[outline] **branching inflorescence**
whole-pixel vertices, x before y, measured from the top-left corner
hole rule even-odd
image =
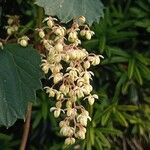
[[[59,117],[61,113],[66,117],[59,124],[60,128],[60,134],[66,137],[65,144],[69,145],[75,143],[75,138],[81,139],[85,139],[86,128],[88,120],[91,120],[89,113],[82,105],[82,101],[88,101],[89,105],[93,105],[95,100],[99,97],[95,94],[91,94],[93,88],[90,83],[90,79],[91,80],[94,73],[88,70],[91,65],[97,65],[100,63],[100,59],[101,55],[89,54],[85,49],[80,46],[82,40],[79,40],[79,36],[83,37],[89,41],[94,33],[94,32],[90,30],[88,26],[85,23],[85,18],[82,16],[72,22],[72,26],[68,29],[62,26],[57,23],[57,19],[50,17],[46,18],[43,22],[46,22],[47,25],[37,30],[42,43],[46,51],[45,55],[42,59],[42,69],[46,75],[50,71],[52,75],[48,78],[53,80],[53,85],[45,87],[46,91],[50,97],[54,97],[56,100],[55,107],[50,108],[50,112],[54,112],[54,117]]]
[[[93,88],[89,81],[92,80],[93,72],[89,71],[90,66],[92,65],[94,66],[100,64],[100,58],[103,58],[103,56],[92,53],[88,53],[85,49],[81,47],[81,40],[78,38],[83,37],[89,41],[94,34],[94,32],[90,30],[89,26],[85,24],[85,17],[81,16],[73,21],[71,26],[68,30],[63,26],[59,24],[56,18],[48,17],[44,19],[43,24],[47,23],[44,27],[36,29],[42,45],[45,50],[45,55],[42,55],[42,63],[41,67],[45,74],[51,73],[49,79],[52,80],[53,84],[45,87],[46,91],[50,97],[54,97],[56,100],[55,107],[50,108],[50,112],[54,112],[54,117],[58,118],[63,113],[64,119],[59,124],[60,128],[60,134],[66,137],[65,144],[68,145],[75,143],[75,138],[81,139],[85,139],[86,129],[87,123],[91,118],[88,111],[82,106],[83,101],[88,101],[89,105],[93,105],[95,100],[99,97],[95,94],[91,94]],[[9,36],[17,32],[19,25],[19,21],[17,16],[8,16],[8,26],[6,26],[7,32]],[[27,36],[23,36],[18,38],[18,42],[21,46],[26,47],[28,43],[29,38]],[[0,43],[0,47],[3,47],[2,43]]]

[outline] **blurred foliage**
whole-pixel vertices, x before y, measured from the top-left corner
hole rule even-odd
[[[89,122],[86,140],[82,141],[78,141],[75,145],[66,148],[63,144],[64,138],[59,135],[59,129],[58,124],[59,120],[55,120],[52,113],[49,112],[49,108],[53,105],[53,100],[49,99],[44,91],[37,91],[37,101],[34,105],[32,119],[32,128],[30,132],[30,136],[27,149],[32,150],[58,150],[62,149],[73,150],[110,150],[108,149],[117,150],[129,150],[127,149],[135,150],[150,149],[150,80],[150,22],[149,18],[150,14],[150,0],[134,0],[136,1],[127,0],[122,1],[112,0],[108,1],[104,1],[105,9],[105,14],[103,19],[101,19],[99,23],[94,23],[92,27],[95,33],[95,37],[90,41],[84,42],[83,46],[87,48],[90,51],[94,51],[98,54],[102,54],[105,57],[101,64],[93,69],[95,76],[93,83],[95,91],[99,96],[99,100],[97,100],[93,107],[89,107],[90,114],[93,118],[91,122]],[[12,149],[18,145],[12,144],[21,139],[22,127],[18,126],[23,122],[19,121],[13,127],[7,130],[3,128],[0,129],[1,132],[0,137],[0,143],[3,143],[3,150]],[[29,3],[26,10],[27,14],[20,13],[35,21],[34,19],[36,12],[34,9],[30,9],[32,4]],[[23,11],[22,4],[25,1],[17,0],[19,6],[20,4]],[[32,16],[29,12],[34,12]]]

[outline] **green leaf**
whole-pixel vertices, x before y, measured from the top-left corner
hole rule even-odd
[[[39,124],[42,118],[42,115],[39,111],[38,115],[37,113],[34,119],[32,124],[32,128],[35,129]]]
[[[111,52],[112,54],[124,57],[128,58],[129,56],[129,54],[121,49],[116,47],[107,47]]]
[[[29,47],[24,48],[18,45],[14,44],[10,44],[5,46],[3,50],[0,49],[0,125],[4,125],[8,127],[14,124],[14,123],[18,118],[22,119],[25,118],[25,114],[28,103],[29,102],[33,102],[35,99],[36,90],[41,88],[41,84],[40,79],[42,77],[42,73],[40,67],[39,67],[41,62],[40,60],[40,56],[37,52],[36,50],[29,46]]]
[[[99,130],[96,130],[96,134],[104,145],[109,148],[111,147],[109,142],[105,136],[104,137],[104,133],[103,135]]]
[[[36,4],[44,8],[45,9],[45,13],[48,15],[54,16],[58,16],[58,17],[62,22],[66,23],[73,19],[75,17],[82,16],[86,17],[88,23],[91,24],[95,21],[99,21],[100,17],[103,17],[103,11],[104,7],[101,1],[99,0],[93,0],[95,1],[89,0],[60,0],[62,1],[54,0],[36,0],[35,4]]]
[[[121,87],[125,82],[127,78],[126,74],[122,74],[118,82],[117,81],[117,85],[116,85],[113,99],[113,102],[117,102],[118,100],[119,95],[120,93]]]
[[[150,80],[150,69],[146,66],[140,63],[138,66],[140,72],[142,76],[143,77],[148,80]]]
[[[131,84],[129,88],[129,98],[132,103],[137,104],[138,98],[138,94],[137,87],[133,84]]]
[[[129,79],[131,79],[133,75],[135,64],[135,60],[136,59],[132,58],[129,60],[128,71],[128,75]]]
[[[122,93],[123,95],[127,94],[130,83],[130,81],[125,82],[122,86]]]
[[[118,111],[116,111],[115,114],[116,118],[118,121],[119,123],[120,121],[120,124],[126,127],[128,127],[128,123],[123,115],[123,114]]]
[[[141,74],[138,68],[139,67],[135,67],[135,71],[134,75],[136,79],[139,83],[141,86],[143,84],[143,80],[141,76]]]
[[[100,131],[105,134],[110,134],[120,136],[122,136],[122,132],[120,130],[112,128],[108,127],[110,128],[99,128]]]
[[[101,122],[102,126],[105,126],[107,123],[110,117],[111,112],[110,111],[106,113],[102,116]]]
[[[95,140],[96,141],[96,145],[95,145],[98,150],[103,150],[101,142],[97,136]]]
[[[94,128],[90,127],[89,131],[90,129],[90,141],[93,146],[94,144],[94,138],[95,140],[94,133]]]
[[[117,56],[113,57],[109,58],[111,59],[104,59],[101,64],[106,64],[119,63],[123,63],[128,61],[128,58]]]
[[[137,59],[142,63],[146,65],[148,65],[147,58],[148,57],[145,57],[141,54],[137,52],[134,53],[134,54]]]
[[[118,105],[117,108],[118,110],[123,111],[134,111],[138,110],[138,106],[132,105]]]

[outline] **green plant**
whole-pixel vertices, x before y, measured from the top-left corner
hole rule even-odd
[[[49,69],[51,70],[54,83],[55,85],[63,78],[62,73],[59,73],[62,68],[60,67],[62,66],[60,62],[63,56],[67,55],[65,51],[68,43],[68,49],[74,50],[72,54],[68,55],[70,57],[66,60],[67,64],[72,58],[72,62],[70,62],[70,67],[75,61],[73,61],[75,57],[74,54],[76,51],[81,53],[77,56],[82,58],[76,58],[76,64],[79,63],[79,59],[90,59],[85,61],[89,64],[84,64],[84,68],[79,68],[82,74],[80,76],[86,78],[87,82],[84,86],[84,93],[80,90],[77,94],[78,98],[83,97],[85,93],[90,94],[92,87],[88,81],[91,77],[90,72],[86,71],[90,64],[97,65],[100,61],[99,56],[93,55],[88,57],[85,49],[81,49],[77,47],[81,42],[76,35],[80,24],[85,34],[85,36],[89,41],[94,33],[91,31],[87,25],[84,25],[85,19],[84,17],[80,17],[82,14],[87,16],[89,23],[91,23],[99,18],[102,14],[103,4],[98,0],[96,2],[99,6],[96,5],[92,2],[88,2],[95,7],[88,16],[85,11],[89,6],[84,1],[81,6],[85,8],[83,10],[78,3],[73,3],[77,10],[73,14],[71,10],[65,20],[65,11],[66,7],[71,8],[73,5],[67,1],[61,2],[51,1],[49,5],[53,4],[53,7],[49,6],[50,11],[45,13],[50,13],[50,15],[56,15],[65,23],[74,19],[78,21],[68,30],[67,30],[59,25],[57,19],[49,17],[46,18],[47,26],[41,28],[42,23],[44,16],[42,8],[36,6],[35,8],[37,12],[37,20],[32,21],[23,26],[20,23],[19,16],[15,15],[7,15],[7,26],[5,24],[6,34],[2,35],[7,37],[1,37],[0,42],[0,59],[1,57],[0,65],[1,69],[0,74],[0,96],[1,102],[0,121],[0,125],[4,125],[8,127],[12,126],[17,119],[25,119],[25,128],[23,136],[21,143],[20,149],[25,149],[28,134],[32,108],[32,104],[35,100],[36,96],[36,90],[42,88],[41,80],[43,76],[40,67],[40,65],[45,73],[48,73]],[[86,126],[87,122],[87,119],[90,119],[88,112],[84,110],[82,105],[81,112],[82,118],[80,115],[80,125]],[[50,86],[47,90],[47,93],[51,96],[56,94],[56,98],[60,100],[61,103],[63,93],[60,93],[65,91],[61,90],[54,94],[54,91],[50,91]],[[60,110],[61,104],[56,103],[56,108],[54,111],[54,116],[57,117],[60,115]],[[97,95],[90,95],[87,98],[90,104],[94,104],[94,98],[98,98]],[[47,0],[35,2],[39,5],[45,4],[44,9],[46,10],[47,6],[49,3]],[[66,140],[65,144],[71,144],[75,142],[75,139],[69,136]],[[49,53],[48,58],[42,60],[42,65],[41,65],[40,54]],[[24,1],[16,1],[16,4],[20,5]],[[71,81],[68,86],[70,86],[71,82],[76,82],[76,79]],[[32,6],[32,1],[27,3]],[[68,41],[65,40],[65,36],[68,37]],[[61,8],[56,10],[57,5]],[[50,53],[52,47],[55,49]],[[73,18],[73,16],[78,16],[76,17],[80,19]],[[96,8],[99,12],[94,12]],[[78,74],[70,68],[72,72]],[[81,71],[85,68],[85,72]],[[54,53],[54,50],[59,51]],[[48,27],[50,30],[48,33]],[[71,91],[72,87],[69,87]],[[69,114],[68,110],[66,114]],[[73,75],[70,77],[74,78]],[[39,43],[39,41],[44,43]],[[13,43],[18,43],[19,45]],[[61,52],[65,49],[63,53]],[[27,114],[25,115],[26,110]],[[69,131],[76,132],[71,130]],[[82,57],[80,56],[82,53]],[[55,57],[57,54],[57,58]],[[65,61],[65,57],[63,60]]]
[[[112,0],[103,2],[105,6],[104,13],[104,17],[99,22],[95,22],[91,27],[95,34],[93,38],[89,41],[82,40],[82,46],[86,48],[89,53],[94,52],[97,54],[102,54],[105,60],[101,60],[101,64],[93,68],[92,71],[96,75],[93,77],[92,86],[94,87],[94,91],[100,98],[91,106],[85,105],[89,112],[92,121],[87,124],[87,132],[85,140],[76,140],[76,143],[67,147],[63,145],[64,138],[60,136],[58,123],[62,120],[60,119],[56,120],[51,112],[49,114],[49,108],[53,107],[55,102],[42,90],[38,90],[36,94],[36,99],[33,103],[31,124],[32,126],[29,138],[27,145],[27,149],[35,150],[64,149],[89,149],[87,150],[95,149],[99,150],[116,149],[132,149],[134,150],[149,149],[150,133],[150,96],[149,98],[150,90],[150,78],[149,76],[150,72],[149,65],[150,67],[149,51],[150,47],[149,40],[149,23],[150,5],[149,1],[141,0],[133,1],[129,0],[121,1]],[[99,2],[94,6],[95,10],[88,8],[94,4],[87,1],[82,5],[78,5],[79,3],[73,3],[67,4],[68,10],[63,7],[65,6],[60,4],[56,5],[55,1],[46,1],[48,2],[38,0],[37,4],[45,7],[47,14],[54,12],[54,16],[58,16],[58,20],[60,18],[67,29],[71,24],[70,20],[79,13],[85,16],[85,11],[81,12],[80,9],[89,4],[87,8],[92,15],[91,11],[95,12],[91,18],[91,15],[86,16],[88,23],[92,23],[94,18],[95,19],[102,16],[101,4]],[[20,6],[21,10],[18,14],[22,14],[20,19],[27,25],[19,27],[19,38],[25,34],[31,36],[32,41],[34,41],[35,48],[42,52],[39,44],[37,44],[39,39],[38,34],[33,35],[33,31],[35,27],[41,28],[43,17],[43,9],[40,8],[34,5],[32,1],[27,1],[17,0],[16,5]],[[0,128],[0,131],[7,136],[8,134],[12,136],[12,140],[15,141],[21,137],[20,133],[21,127],[20,128],[21,121],[17,121],[15,125],[7,130]],[[8,147],[11,149],[15,149],[19,143],[14,146],[10,146],[12,141],[7,139],[5,144],[2,139],[3,148]],[[0,25],[6,25],[4,17],[6,8],[2,7],[1,8],[2,15]],[[46,4],[52,2],[55,9],[61,6],[58,12],[55,12],[59,9],[52,10],[46,9]],[[51,83],[43,78],[42,81],[43,85],[47,85]],[[70,11],[71,9],[77,7],[76,11]],[[5,36],[4,30],[1,30],[3,37]],[[17,127],[18,132],[15,131]],[[13,42],[11,40],[7,42]],[[9,4],[8,0],[6,3]]]

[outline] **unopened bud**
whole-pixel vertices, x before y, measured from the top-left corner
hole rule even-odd
[[[13,22],[13,19],[11,18],[10,17],[7,21],[7,22],[10,26]]]
[[[68,108],[72,107],[72,102],[68,100],[66,103],[66,107]]]
[[[63,102],[60,101],[56,102],[56,106],[57,108],[61,108],[62,107],[62,103]]]
[[[50,18],[47,22],[48,27],[51,29],[53,27],[54,23]]]
[[[28,43],[27,41],[23,39],[24,40],[20,40],[19,44],[24,47],[25,47],[29,44]]]
[[[79,22],[80,24],[84,24],[86,20],[87,19],[83,16],[80,16],[79,18]]]
[[[78,39],[77,34],[77,32],[70,32],[68,37],[68,41],[73,43],[74,42]]]
[[[99,56],[95,56],[94,58],[95,58],[93,62],[92,61],[92,65],[94,65],[94,66],[99,64],[100,63],[100,59]]]
[[[85,132],[81,130],[79,130],[76,134],[75,136],[80,139],[85,139]]]
[[[40,38],[44,38],[45,36],[45,34],[43,30],[40,30],[39,32],[39,36]]]
[[[54,117],[57,118],[59,117],[61,111],[60,108],[57,108],[54,112]]]
[[[58,74],[54,75],[53,81],[55,85],[56,84],[60,81],[61,81],[63,77],[61,73],[56,73]]]
[[[90,40],[92,36],[90,32],[91,31],[86,31],[86,32],[85,36],[87,40]]]
[[[8,35],[12,35],[13,31],[12,27],[8,27],[7,29],[7,33]]]
[[[59,52],[63,51],[63,45],[61,43],[57,43],[54,48],[55,48],[55,50]]]
[[[71,116],[73,109],[71,108],[67,108],[67,116]]]
[[[65,140],[65,144],[67,145],[71,145],[75,143],[75,138],[70,138],[70,137],[66,139]]]
[[[85,61],[84,64],[83,64],[85,69],[91,68],[90,67],[90,62],[89,61]]]
[[[3,44],[4,43],[0,42],[0,48],[3,49]]]
[[[80,33],[81,36],[85,36],[86,34],[86,30],[81,30]]]
[[[88,99],[89,104],[92,105],[93,105],[95,101],[94,97],[91,97],[91,95]]]

